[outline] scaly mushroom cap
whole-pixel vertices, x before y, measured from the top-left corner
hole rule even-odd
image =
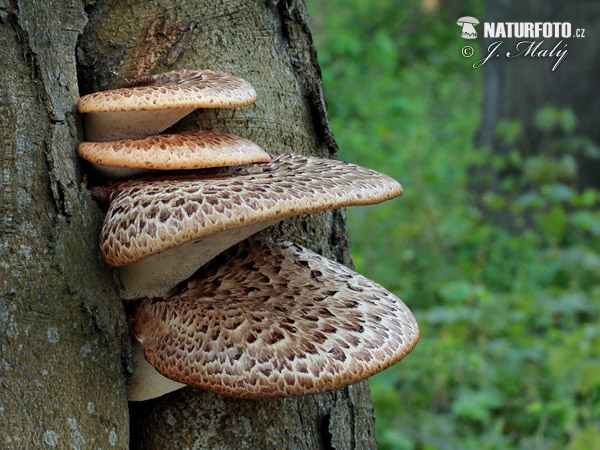
[[[310,213],[349,206],[374,204],[402,195],[402,187],[398,182],[379,172],[342,161],[284,154],[275,158],[270,163],[242,165],[236,173],[203,175],[198,174],[187,177],[145,178],[119,183],[107,213],[101,235],[101,251],[107,263],[114,266],[130,264],[185,242],[218,232],[262,222],[277,220],[305,213]]]
[[[207,175],[196,175],[186,178],[171,177],[125,181],[116,185],[101,234],[100,247],[106,263],[115,266],[127,266],[120,272],[125,289],[122,293],[124,298],[161,295],[192,274],[203,264],[230,246],[272,224],[287,217],[353,205],[364,205],[378,203],[401,195],[402,187],[393,179],[376,171],[340,161],[300,156],[287,155],[274,158],[270,163],[241,166],[235,174]]]
[[[81,113],[89,113],[86,117],[86,136],[89,141],[104,141],[131,138],[139,138],[158,133],[173,124],[196,108],[231,108],[249,105],[256,101],[256,92],[250,84],[241,78],[222,72],[210,70],[195,70],[181,69],[157,75],[140,78],[119,89],[99,92],[83,96],[79,101],[78,108]]]
[[[127,176],[150,170],[180,170],[230,166],[251,163],[261,163],[268,162],[272,159],[265,151],[251,141],[234,135],[212,131],[190,131],[176,134],[156,135],[140,139],[128,139],[105,142],[83,142],[79,144],[78,152],[81,157],[93,163],[98,170],[105,175],[115,178],[120,176],[119,168],[127,168],[128,172]]]
[[[377,284],[341,265],[291,243],[271,241],[265,238],[251,238],[240,243],[215,259],[165,301],[146,299],[137,307],[133,317],[134,334],[141,343],[146,358],[163,376],[180,383],[235,397],[256,398],[297,396],[319,393],[356,383],[398,362],[408,354],[419,340],[419,330],[415,318],[403,302]]]

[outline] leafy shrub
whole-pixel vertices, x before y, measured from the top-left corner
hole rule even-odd
[[[577,187],[577,156],[583,152],[590,157],[599,153],[593,142],[577,133],[577,119],[571,111],[544,107],[530,121],[542,138],[537,149],[528,147],[524,131],[530,124],[507,121],[499,123],[495,133],[508,150],[503,157],[473,146],[479,120],[482,79],[460,54],[456,11],[425,13],[418,2],[336,0],[309,3],[333,129],[340,147],[340,158],[384,171],[402,182],[406,191],[402,198],[380,205],[348,210],[348,223],[357,269],[402,297],[416,315],[423,333],[419,345],[404,361],[371,379],[378,440],[382,449],[592,448],[600,443],[600,329],[597,318],[600,308],[600,191]],[[504,174],[495,190],[476,192],[469,188],[473,166],[485,174]],[[482,10],[478,2],[466,3],[464,12],[475,16]],[[514,226],[502,226],[497,217],[509,217]]]

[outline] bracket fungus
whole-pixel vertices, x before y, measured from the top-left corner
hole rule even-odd
[[[199,271],[185,285],[177,287],[167,299],[143,299],[133,314],[134,333],[147,360],[159,373],[152,374],[147,367],[136,369],[129,384],[129,400],[143,400],[164,394],[181,386],[176,382],[235,397],[258,398],[298,396],[320,393],[356,383],[398,362],[412,350],[419,338],[419,328],[413,315],[401,300],[374,282],[339,264],[292,243],[253,237],[231,248]]]
[[[100,241],[101,253],[108,264],[120,267],[120,274],[124,289],[120,292],[124,299],[163,296],[180,282],[188,278],[201,266],[232,245],[287,217],[355,205],[375,204],[402,195],[402,186],[390,177],[373,170],[340,161],[301,156],[285,155],[274,158],[270,163],[245,165],[234,168],[231,173],[145,178],[115,183],[111,189],[108,211],[102,229]]]
[[[130,138],[138,138],[156,134],[164,130],[197,108],[230,108],[250,105],[256,101],[256,91],[248,82],[238,77],[222,72],[210,70],[195,70],[182,69],[137,79],[122,88],[89,94],[80,98],[78,106],[79,112],[86,113],[86,138],[90,141],[106,141]]]
[[[174,134],[161,134],[138,139],[127,139],[104,142],[81,142],[77,150],[80,156],[90,162],[102,174],[111,178],[120,178],[155,170],[183,170],[229,166],[251,163],[261,163],[268,162],[272,159],[262,148],[248,140],[234,135],[212,131],[190,131]]]
[[[135,401],[157,397],[186,385],[241,398],[289,397],[320,393],[356,383],[398,362],[411,351],[420,337],[417,322],[405,304],[382,287],[347,268],[292,243],[249,236],[287,217],[355,205],[375,204],[402,195],[402,185],[382,173],[336,160],[289,155],[272,158],[258,146],[241,137],[210,131],[157,135],[196,108],[238,107],[251,104],[257,99],[253,86],[238,77],[212,70],[179,70],[142,78],[119,89],[86,95],[79,100],[79,111],[86,114],[86,138],[77,151],[103,174],[115,179],[154,170],[188,170],[220,168],[114,182],[92,189],[109,203],[100,238],[100,250],[107,264],[119,267],[123,300],[139,298],[133,316],[135,370],[129,382],[129,399]]]

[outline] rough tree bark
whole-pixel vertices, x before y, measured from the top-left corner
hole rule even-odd
[[[260,97],[254,106],[233,110],[198,111],[176,127],[180,129],[216,129],[248,137],[273,154],[289,152],[333,158],[336,148],[327,120],[318,67],[303,3],[295,1],[131,0],[84,2],[76,0],[0,0],[0,19],[2,100],[0,107],[2,172],[0,296],[0,441],[2,447],[128,448],[131,422],[131,448],[374,448],[373,414],[366,382],[328,394],[297,399],[241,401],[187,388],[154,401],[131,405],[129,422],[125,388],[130,354],[126,319],[112,274],[99,257],[97,243],[102,214],[81,182],[83,169],[74,152],[83,130],[75,107],[79,94],[110,88],[136,76],[180,68],[212,68],[234,73],[252,82]],[[351,265],[342,210],[287,220],[266,232],[298,242],[330,258]]]
[[[1,101],[0,105],[1,141],[0,148],[2,199],[1,207],[0,280],[0,440],[2,448],[95,448],[126,447],[128,439],[126,390],[122,362],[127,353],[127,324],[110,272],[99,257],[97,245],[101,213],[81,183],[81,173],[75,154],[80,128],[75,107],[78,98],[75,47],[87,20],[81,4],[75,2],[57,1],[52,5],[41,1],[0,2]]]

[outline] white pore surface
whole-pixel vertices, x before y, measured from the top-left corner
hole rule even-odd
[[[180,282],[188,278],[203,265],[228,248],[278,221],[275,220],[213,234],[186,243],[128,265],[118,268],[123,287],[121,294],[122,299],[131,299],[143,297],[159,297],[165,295]]]
[[[85,119],[86,140],[92,142],[98,142],[111,141],[130,138],[131,139],[142,138],[159,133],[175,123],[188,114],[194,111],[194,107],[190,109],[169,109],[154,111],[127,111],[87,113]]]
[[[143,353],[141,345],[137,340],[132,344],[133,354],[134,371],[128,383],[128,401],[141,401],[155,398],[184,387],[186,385],[169,379],[160,374],[154,367],[147,362]]]

